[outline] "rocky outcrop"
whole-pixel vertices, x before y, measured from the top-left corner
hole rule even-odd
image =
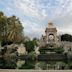
[[[18,55],[26,55],[27,53],[26,49],[24,45],[25,44],[21,44],[18,46],[17,53],[18,51]]]

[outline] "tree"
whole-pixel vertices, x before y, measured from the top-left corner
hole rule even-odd
[[[22,31],[23,33],[23,28],[21,23],[20,23],[19,19],[16,18],[16,16],[11,16],[13,17],[8,18],[9,28],[10,26],[8,34],[8,41],[10,41],[14,43],[19,42],[21,42],[23,39],[23,35]]]
[[[2,43],[2,45],[3,45],[7,44],[11,42],[12,43],[19,43],[23,41],[24,39],[23,31],[23,27],[21,23],[18,18],[15,17],[17,16],[8,17],[3,14],[3,12],[0,12],[0,39]]]
[[[68,34],[64,34],[62,35],[61,36],[61,41],[68,41],[72,42],[72,35]]]
[[[7,18],[8,17],[4,16],[3,12],[0,12],[0,38],[1,42],[6,41],[7,35],[7,31],[8,27]]]
[[[28,52],[34,51],[34,48],[36,44],[36,41],[32,40],[33,41],[28,41],[24,42],[26,49]]]

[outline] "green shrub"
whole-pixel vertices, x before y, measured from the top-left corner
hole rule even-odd
[[[5,64],[5,69],[15,69],[17,67],[16,64],[17,63],[11,62]]]
[[[63,53],[64,51],[64,49],[59,47],[60,48],[54,48],[54,51],[57,53]]]
[[[19,69],[34,69],[35,67],[35,66],[33,61],[29,61],[29,60],[25,62],[26,63],[22,65]]]
[[[35,58],[36,56],[35,52],[30,52],[28,56],[29,58],[25,61],[25,65],[24,63],[20,68],[21,69],[34,69],[35,67],[35,62],[36,64],[35,60],[36,62]]]

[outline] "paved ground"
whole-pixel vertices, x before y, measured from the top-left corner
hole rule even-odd
[[[4,70],[0,69],[0,72],[72,72],[72,70],[9,70],[5,69],[7,70],[3,69]]]

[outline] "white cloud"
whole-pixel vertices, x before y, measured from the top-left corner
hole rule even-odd
[[[66,13],[71,11],[72,9],[72,0],[54,0],[56,1],[52,0],[49,0],[49,1],[46,6],[43,2],[45,1],[43,0],[13,0],[13,3],[15,4],[10,4],[14,7],[12,8],[15,8],[16,11],[20,11],[22,14],[27,15],[33,17],[34,17],[40,20],[44,20],[50,17],[50,18],[54,19],[52,18],[57,18],[57,17],[65,15]],[[52,5],[53,2],[55,5]],[[39,4],[39,2],[40,2],[40,3]],[[42,3],[42,4],[41,5],[41,3]]]
[[[35,37],[39,37],[43,34],[41,33],[44,33],[44,28],[43,27],[39,27],[39,25],[38,25],[34,22],[28,21],[24,21],[26,22],[22,22],[23,26],[24,26],[24,30],[25,34],[26,34],[30,37],[32,38]]]
[[[14,1],[15,5],[16,8],[20,10],[23,14],[26,14],[30,16],[35,17],[39,19],[44,19],[45,15],[46,16],[43,10],[42,13],[37,6],[36,2],[39,0],[17,0],[19,1]]]
[[[18,16],[23,22],[24,30],[29,36],[29,33],[32,37],[32,34],[34,38],[34,36],[38,36],[37,37],[44,33],[44,26],[42,28],[42,24],[46,25],[46,21],[48,20],[52,20],[56,22],[56,24],[60,31],[60,28],[62,32],[70,32],[71,34],[72,24],[72,0],[49,0],[49,3],[48,0],[13,0],[13,2],[8,4],[5,10],[7,11],[5,12],[12,12]],[[36,19],[36,21],[32,21],[35,19]],[[39,23],[42,21],[43,23]],[[1,1],[2,3],[2,0]]]

